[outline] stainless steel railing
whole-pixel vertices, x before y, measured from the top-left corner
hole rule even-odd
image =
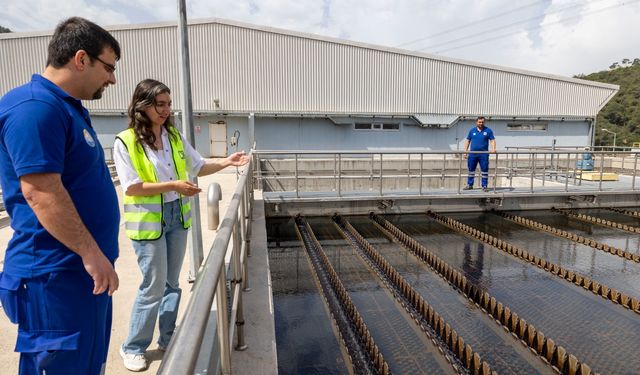
[[[240,174],[236,188],[209,253],[205,261],[198,272],[190,299],[182,320],[177,329],[165,354],[158,373],[168,375],[193,374],[197,363],[208,363],[207,373],[214,373],[231,374],[231,351],[235,337],[236,349],[243,350],[246,346],[244,340],[243,290],[248,290],[247,257],[250,253],[251,213],[253,199],[252,174],[253,162],[250,162]],[[201,354],[205,332],[209,325],[215,315],[217,343],[211,351]],[[225,265],[225,256],[231,250],[229,270]],[[212,309],[214,298],[216,302],[216,310]]]
[[[505,146],[506,151],[542,151],[546,150],[563,151],[578,151],[585,150],[585,147],[588,147],[590,151],[602,151],[613,152],[618,151],[625,152],[640,152],[640,148],[636,147],[628,146],[611,146],[613,145],[605,146],[570,146],[555,145],[551,146]]]
[[[341,197],[346,194],[385,196],[400,194],[429,195],[438,189],[461,195],[468,175],[466,157],[480,152],[440,151],[410,151],[404,150],[379,152],[371,151],[274,151],[260,150],[255,152],[259,161],[256,165],[258,183],[267,191],[286,193],[289,197]],[[489,183],[490,189],[493,193],[511,191],[535,193],[553,191],[603,191],[608,185],[603,186],[603,179],[608,172],[628,175],[616,184],[616,190],[636,190],[636,180],[638,173],[638,152],[612,152],[576,150],[536,151],[501,151],[490,154]],[[585,170],[585,165],[592,165],[592,171]],[[593,158],[591,163],[584,159],[589,157]],[[586,173],[590,173],[588,182],[585,178]]]

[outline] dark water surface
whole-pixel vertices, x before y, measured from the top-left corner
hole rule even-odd
[[[355,217],[348,217],[350,221],[356,230],[376,248],[385,258],[423,297],[458,333],[472,348],[500,374],[553,374],[553,370],[500,326],[494,322],[492,318],[458,292],[435,272],[403,248],[385,238],[369,218]]]
[[[640,374],[640,357],[635,354],[640,344],[640,315],[622,307],[502,251],[460,234],[438,223],[425,215],[403,215],[386,217],[406,233],[412,236],[443,260],[460,271],[476,285],[484,289],[546,335],[590,366],[594,370],[603,374]],[[498,215],[477,213],[472,215],[446,214],[457,219],[461,218],[480,227],[491,226],[500,232],[500,239],[509,232],[494,219]],[[525,234],[531,239],[520,244],[525,249],[546,243],[539,238],[539,231],[518,231],[520,241]]]
[[[330,316],[320,293],[317,289],[303,247],[272,247],[268,250],[272,284],[278,364],[278,374],[345,374],[349,371],[337,337],[334,332]],[[293,220],[281,223],[284,232],[293,231]]]
[[[528,228],[492,213],[456,214],[446,215],[485,232],[491,234],[542,258],[581,274],[626,294],[632,297],[640,298],[640,264],[568,239],[545,232]]]
[[[449,229],[424,215],[384,216],[463,274],[472,282],[489,293],[600,374],[640,374],[640,369],[640,315],[622,307],[504,252]],[[270,219],[267,224],[272,282],[273,286],[279,368],[280,374],[348,374],[348,363],[321,295],[315,284],[305,252],[297,238],[292,220]],[[309,222],[395,374],[450,373],[451,369],[424,334],[407,318],[407,314],[352,247],[344,240],[328,217],[310,218]],[[347,217],[354,226],[476,351],[500,374],[545,374],[549,368],[435,273],[402,247],[387,239],[366,216]],[[640,295],[640,265],[586,246],[539,231],[528,229],[490,213],[447,215],[500,238],[544,258],[581,273],[631,295]],[[514,213],[618,247],[637,253],[640,235],[566,219],[550,211],[529,211]]]
[[[329,218],[308,220],[322,246],[334,269],[338,274],[343,284],[390,367],[391,372],[395,374],[451,374],[455,373],[450,365],[441,354],[438,349],[410,318],[381,281],[356,252],[354,248],[345,241]]]
[[[634,254],[640,254],[640,235],[636,233],[585,222],[581,220],[573,219],[561,213],[549,211],[511,211],[512,214],[528,218],[532,220],[558,228],[585,237],[619,248]],[[635,220],[640,221],[640,218]]]

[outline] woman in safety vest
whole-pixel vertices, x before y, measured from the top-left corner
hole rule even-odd
[[[191,224],[191,208],[189,198],[202,190],[190,181],[188,176],[205,176],[216,172],[228,166],[243,166],[250,160],[244,152],[237,152],[220,161],[205,161],[171,123],[171,103],[170,88],[157,80],[145,79],[137,85],[128,109],[129,121],[128,129],[118,134],[114,146],[114,159],[118,176],[124,193],[124,214],[126,235],[132,240],[143,278],[133,306],[128,337],[119,349],[126,368],[132,371],[141,371],[147,368],[145,353],[152,340],[156,319],[159,318],[159,329],[158,350],[165,351],[174,331],[181,291],[178,280],[185,253],[188,230]]]

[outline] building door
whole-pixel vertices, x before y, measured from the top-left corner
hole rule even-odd
[[[209,123],[210,147],[210,153],[212,157],[227,157],[227,126],[226,122],[222,121],[218,121],[217,123]]]

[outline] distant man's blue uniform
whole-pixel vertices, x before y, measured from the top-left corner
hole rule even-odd
[[[4,310],[11,321],[18,324],[18,335],[15,350],[21,353],[20,374],[98,374],[105,361],[111,332],[111,298],[107,292],[97,295],[93,294],[94,282],[85,269],[81,258],[51,235],[42,225],[22,194],[20,178],[25,175],[41,173],[58,173],[82,221],[109,261],[114,262],[118,256],[119,209],[116,193],[104,160],[104,152],[91,125],[88,111],[82,106],[81,101],[72,97],[50,81],[39,75],[34,75],[31,82],[7,93],[0,101],[0,179],[5,207],[10,217],[14,234],[8,245],[5,256],[4,270],[0,275],[0,299]]]
[[[489,151],[489,142],[495,139],[494,135],[491,129],[484,126],[481,128],[477,126],[470,130],[466,138],[469,143],[469,151]],[[489,154],[469,154],[468,161],[468,178],[467,183],[468,187],[472,187],[474,183],[474,177],[477,165],[480,164],[481,174],[482,175],[481,184],[483,188],[487,188],[488,184]],[[482,122],[484,125],[484,118]]]

